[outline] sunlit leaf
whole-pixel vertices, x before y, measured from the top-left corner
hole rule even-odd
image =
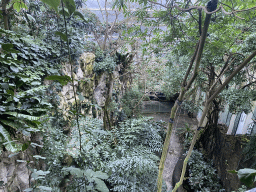
[[[36,188],[38,188],[45,191],[51,191],[53,189],[51,187],[43,186],[39,186]]]
[[[107,174],[100,171],[96,171],[94,174],[94,178],[95,177],[102,179],[108,179],[108,175]]]
[[[19,154],[20,153],[13,153],[9,155],[8,158],[10,158]]]
[[[83,95],[79,94],[78,97],[80,101],[84,101],[85,99],[85,97]]]
[[[254,169],[245,168],[243,169],[238,170],[237,174],[241,182],[242,182],[248,187],[252,187],[254,182],[255,182],[256,170]]]
[[[18,118],[22,118],[26,119],[30,121],[36,121],[40,119],[40,117],[39,117],[28,115],[23,114],[15,112],[7,112],[3,113],[6,114],[11,115]]]
[[[64,15],[68,17],[71,15],[69,14],[67,9],[65,7],[64,10],[62,8],[59,12],[59,14],[60,14],[64,16]]]
[[[25,192],[30,192],[34,190],[33,188],[28,188],[23,191]]]
[[[34,155],[33,157],[37,159],[46,159],[46,157],[43,157],[39,155]]]
[[[8,131],[0,124],[0,136],[5,143],[3,144],[8,151],[12,152],[16,153],[15,152],[19,151],[19,149],[12,140],[10,135]]]
[[[27,9],[28,9],[26,5],[23,1],[17,0],[16,0],[14,4],[13,2],[13,7],[17,12],[21,12],[20,11],[22,8]]]
[[[96,182],[96,187],[95,187],[98,191],[105,192],[109,192],[109,190],[106,185],[105,182],[100,179],[96,178],[94,178],[95,184]]]

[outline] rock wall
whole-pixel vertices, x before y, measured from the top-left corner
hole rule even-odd
[[[74,79],[75,91],[81,95],[83,96],[83,100],[79,99],[79,97],[77,93],[76,98],[79,104],[82,109],[81,113],[85,113],[89,103],[93,102],[92,101],[93,92],[95,88],[95,75],[93,72],[93,65],[95,57],[96,56],[92,53],[83,53],[80,58],[79,63],[79,65],[73,66],[73,74],[71,74],[71,66],[68,62],[63,65],[63,73],[71,77],[71,75],[72,75]],[[73,87],[72,82],[69,82],[67,85],[63,86],[62,90],[59,94],[61,101],[60,99],[60,104],[59,108],[60,108],[63,114],[64,119],[67,120],[71,119],[71,115],[69,112],[75,104],[75,99]]]
[[[26,189],[30,187],[30,180],[32,184],[31,176],[32,170],[36,170],[34,169],[40,170],[44,169],[43,161],[37,160],[35,156],[39,154],[40,148],[43,144],[43,136],[38,132],[36,133],[32,133],[30,137],[29,136],[25,137],[20,135],[21,136],[16,139],[23,143],[31,142],[32,143],[25,151],[21,151],[16,153],[12,153],[8,151],[3,151],[0,155],[0,192],[22,192]]]
[[[213,160],[214,167],[217,169],[217,172],[226,191],[233,191],[238,189],[241,185],[240,181],[236,174],[229,173],[228,170],[236,170],[247,167],[250,167],[252,162],[244,162],[243,159],[244,159],[243,148],[245,145],[247,140],[246,136],[240,136],[226,135],[227,127],[222,125],[218,125],[218,127],[211,127],[205,130],[197,143],[197,147],[202,149],[205,157],[210,160]]]
[[[0,186],[0,192],[7,192],[11,191],[14,192],[18,191],[22,191],[29,187],[29,178],[30,172],[27,167],[27,163],[25,162],[19,162],[16,160],[23,159],[24,161],[24,155],[22,151],[18,156],[8,157],[11,153],[6,152],[0,155],[0,181],[3,181],[3,186]]]
[[[93,71],[93,64],[96,56],[92,53],[83,53],[80,58],[78,65],[74,65],[73,75],[71,72],[71,65],[67,63],[63,65],[63,73],[71,77],[71,74],[74,78],[75,91],[79,94],[75,95],[82,113],[88,115],[92,115],[92,104],[96,104],[100,107],[104,106],[106,99],[105,97],[106,93],[106,85],[108,82],[108,75],[104,73],[100,74],[95,74]],[[28,167],[29,166],[33,168],[37,167],[33,163],[33,155],[39,154],[39,152],[31,147],[24,152],[21,152],[11,157],[9,152],[3,152],[0,156],[0,192],[14,192],[23,191],[27,188],[29,188],[29,184],[31,172]],[[69,112],[75,104],[75,98],[72,84],[71,82],[61,88],[63,89],[59,92],[60,102],[59,109],[63,115],[64,119],[68,121],[74,118]],[[115,85],[114,89],[119,90],[123,94],[129,85],[131,78],[123,75],[127,73],[128,64],[126,65],[120,62],[121,63],[117,63],[116,71],[113,72],[113,77],[115,80]],[[41,138],[30,138],[33,142],[41,144]],[[47,85],[51,84],[51,81],[47,80],[43,83]],[[40,170],[42,165],[37,165]],[[69,125],[63,129],[69,129]]]
[[[0,156],[0,192],[10,192],[23,191],[27,188],[29,188],[29,183],[31,172],[28,167],[35,168],[33,155],[37,155],[40,153],[32,147],[29,147],[25,152],[21,152],[13,156],[10,152],[3,152]],[[79,96],[76,96],[80,106],[87,103],[91,102],[95,86],[95,82],[94,80],[95,74],[93,74],[93,64],[95,57],[95,55],[91,53],[83,53],[80,58],[80,61],[79,65],[74,67],[75,69],[73,75],[75,82],[74,81],[76,91],[80,92],[84,99],[83,101],[79,100]],[[64,119],[68,120],[70,117],[69,109],[70,111],[73,104],[74,106],[75,100],[73,90],[72,83],[68,83],[70,84],[64,85],[62,90],[59,94],[60,98],[60,103],[59,108],[63,114]],[[71,76],[71,65],[67,64],[63,64],[63,74]],[[43,138],[31,138],[33,142],[43,144],[39,141]],[[44,84],[49,85],[52,81],[46,80]],[[38,137],[38,135],[34,137]]]
[[[74,66],[73,74],[75,87],[76,92],[80,94],[84,97],[83,101],[80,100],[78,94],[76,96],[77,101],[79,101],[79,104],[83,110],[81,112],[92,115],[91,104],[96,104],[100,107],[104,107],[108,90],[107,89],[109,81],[109,75],[106,73],[97,74],[93,72],[93,66],[95,59],[95,55],[92,53],[83,53],[79,60],[79,65]],[[131,74],[128,69],[132,61],[133,56],[128,54],[122,56],[124,60],[118,60],[115,70],[112,74],[112,78],[114,81],[114,86],[110,89],[115,89],[115,92],[118,93],[119,100],[125,92],[132,82]],[[71,119],[69,112],[75,103],[74,91],[73,90],[72,83],[68,83],[68,84],[64,86],[60,94],[59,95],[61,99],[59,108],[62,110],[65,120]],[[63,73],[71,77],[71,65],[67,63],[63,65]],[[112,93],[113,90],[109,91]]]

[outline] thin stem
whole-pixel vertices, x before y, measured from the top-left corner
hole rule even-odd
[[[67,24],[65,16],[64,9],[63,1],[61,0],[62,5],[62,9],[64,18],[65,28],[65,32],[67,39],[67,45],[69,57],[69,62],[71,66],[71,76],[72,84],[74,95],[75,101],[76,113],[76,117],[77,125],[79,133],[80,150],[80,154],[82,150],[82,146],[81,137],[82,137],[80,128],[79,123],[78,109],[78,105],[76,96],[76,92],[74,83],[73,68],[72,62],[70,49],[69,45],[69,41],[67,29]]]
[[[183,83],[184,88],[186,85],[187,79],[190,73],[193,66],[194,61],[196,57],[198,50],[199,43],[197,43],[196,47],[196,51],[195,51],[190,63],[189,67],[188,68],[185,76],[182,85]]]

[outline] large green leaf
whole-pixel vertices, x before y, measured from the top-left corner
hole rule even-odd
[[[83,21],[87,22],[89,21],[84,18],[84,17],[79,11],[75,11],[73,15],[75,16],[79,16]]]
[[[60,4],[60,0],[40,0],[43,2],[47,4],[51,7],[58,13],[58,7]]]
[[[98,171],[94,172],[93,170],[89,169],[88,168],[85,172],[85,174],[88,180],[90,181],[94,181],[96,184],[96,189],[99,191],[103,192],[107,192],[109,191],[106,185],[102,179],[107,179],[108,177],[108,175],[107,174],[100,171]]]
[[[68,10],[70,15],[75,12],[76,8],[76,6],[74,0],[63,0],[63,2],[64,2],[66,7],[67,7]]]
[[[17,12],[21,12],[20,11],[22,8],[27,9],[28,9],[25,3],[19,0],[15,0],[14,4],[13,2],[13,7]]]
[[[76,175],[78,177],[84,177],[84,171],[78,168],[70,167],[66,167],[62,168],[62,173],[63,171],[66,176],[69,172],[71,175]]]
[[[95,187],[98,191],[103,192],[109,192],[109,190],[106,185],[105,182],[100,179],[96,178],[94,178],[95,184],[96,182],[96,187]]]
[[[61,32],[55,32],[55,34],[60,36],[62,40],[66,41],[66,43],[68,39],[66,35]]]
[[[59,12],[59,14],[64,16],[64,15],[68,17],[70,17],[70,14],[69,14],[67,9],[65,7],[64,10],[62,8]]]
[[[49,80],[55,80],[62,84],[64,86],[65,84],[66,86],[68,82],[71,82],[71,78],[68,76],[67,75],[63,76],[53,75],[54,76],[49,76],[44,79]]]
[[[96,177],[102,179],[108,179],[108,175],[107,174],[100,171],[96,171],[95,173],[94,171],[94,177]]]
[[[37,186],[37,188],[41,189],[39,190],[48,191],[52,191],[52,188],[51,187],[43,186]]]
[[[244,168],[246,169],[242,169],[238,170],[238,172],[237,173],[240,180],[242,182],[248,187],[252,187],[254,182],[255,182],[256,170],[254,169]]]

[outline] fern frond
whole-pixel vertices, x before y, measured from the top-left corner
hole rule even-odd
[[[4,124],[16,130],[22,126],[23,125],[19,122],[15,122],[12,120],[5,120],[1,119],[0,121]]]
[[[23,97],[27,95],[33,95],[34,97],[35,93],[41,92],[46,90],[45,89],[48,87],[46,86],[38,86],[40,87],[31,88],[28,90],[19,92],[18,95],[19,97]]]
[[[2,137],[2,141],[4,142],[3,144],[7,150],[12,152],[16,152],[20,150],[21,150],[21,148],[17,146],[14,142],[15,141],[12,141],[11,137],[8,131],[0,124],[0,136]]]
[[[21,118],[23,118],[30,121],[37,121],[41,118],[40,117],[28,115],[23,114],[15,112],[6,112],[2,114],[5,114],[10,115],[14,117]]]

